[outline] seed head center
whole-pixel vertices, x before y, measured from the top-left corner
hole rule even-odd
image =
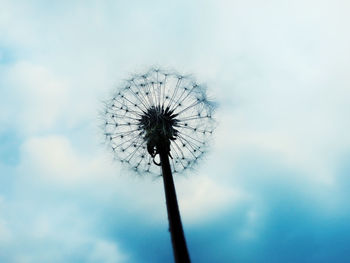
[[[141,133],[144,134],[144,138],[147,143],[148,152],[153,156],[161,149],[159,148],[165,149],[168,153],[170,150],[170,141],[175,140],[178,132],[176,128],[175,128],[178,122],[176,118],[177,115],[173,113],[173,111],[168,108],[165,108],[161,106],[152,106],[145,112],[144,112],[139,121],[139,126],[141,129]]]

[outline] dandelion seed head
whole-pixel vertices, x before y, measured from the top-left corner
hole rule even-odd
[[[208,146],[207,142],[210,138],[216,125],[212,116],[215,104],[209,101],[206,94],[206,88],[196,83],[192,77],[157,69],[152,69],[143,74],[134,75],[128,80],[124,84],[106,104],[104,119],[104,133],[107,139],[107,143],[112,147],[115,157],[123,163],[127,163],[137,173],[159,174],[159,168],[155,159],[161,147],[167,151],[170,157],[171,166],[174,173],[181,172],[193,166],[203,155],[207,150]]]

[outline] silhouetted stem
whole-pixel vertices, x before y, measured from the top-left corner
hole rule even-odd
[[[169,228],[171,235],[172,244],[175,261],[177,263],[189,263],[190,261],[189,255],[185,239],[180,215],[177,200],[175,188],[172,174],[169,161],[168,152],[164,150],[159,152],[162,169],[162,172],[164,185],[166,201],[167,209],[169,224]]]

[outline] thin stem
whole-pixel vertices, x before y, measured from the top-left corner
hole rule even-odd
[[[168,152],[161,148],[159,152],[162,169],[162,173],[164,185],[166,201],[168,216],[169,224],[169,228],[171,235],[174,257],[176,263],[189,263],[190,260],[183,229],[180,215],[177,200],[175,188],[172,174],[169,161]]]

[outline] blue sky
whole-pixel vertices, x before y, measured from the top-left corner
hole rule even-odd
[[[211,151],[194,172],[175,178],[180,208],[192,262],[282,262],[291,263],[350,262],[350,210],[348,202],[350,195],[350,135],[349,103],[350,91],[350,37],[348,33],[350,4],[345,0],[247,1],[81,1],[20,1],[0,0],[0,263],[85,262],[172,262],[172,257],[162,180],[135,176],[115,162],[103,143],[98,112],[103,108],[102,102],[125,77],[155,65],[173,68],[184,74],[191,73],[201,82],[206,84],[211,97],[216,99],[220,106],[216,114],[218,125]]]

